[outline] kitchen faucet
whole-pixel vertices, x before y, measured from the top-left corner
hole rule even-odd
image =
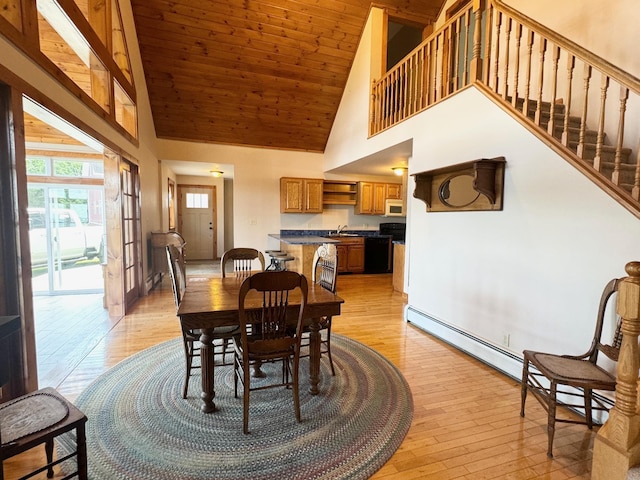
[[[337,234],[343,233],[341,232],[349,226],[345,224],[344,226],[338,225]]]

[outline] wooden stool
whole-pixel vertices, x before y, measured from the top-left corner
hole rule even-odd
[[[76,455],[77,471],[64,477],[66,479],[76,476],[81,480],[87,480],[87,459],[85,429],[86,416],[53,388],[45,388],[0,405],[0,420],[6,429],[13,427],[12,423],[42,415],[41,419],[36,419],[23,434],[12,432],[19,436],[14,439],[8,438],[5,444],[5,438],[7,434],[0,431],[0,480],[4,479],[3,461],[43,443],[44,443],[47,460],[46,465],[18,479],[23,480],[31,477],[46,470],[48,478],[52,478],[54,466]],[[54,439],[60,435],[75,428],[77,442],[76,451],[66,456],[53,461]],[[56,408],[50,408],[54,414],[47,410],[47,403]],[[37,404],[42,405],[39,411]]]

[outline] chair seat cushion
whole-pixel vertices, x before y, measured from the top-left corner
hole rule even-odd
[[[558,355],[539,352],[525,351],[525,358],[528,358],[543,374],[549,378],[555,379],[560,383],[581,387],[609,390],[615,390],[616,381],[615,377],[600,367],[586,360],[582,360]]]

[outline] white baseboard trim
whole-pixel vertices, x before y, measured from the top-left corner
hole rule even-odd
[[[458,328],[434,318],[410,306],[405,311],[406,320],[419,328],[477,359],[489,365],[516,380],[521,381],[523,359],[508,351]]]
[[[425,313],[420,311],[408,305],[405,310],[405,320],[431,335],[432,335],[512,378],[521,383],[523,362],[522,357],[515,354],[463,330],[432,317]],[[608,417],[606,413],[593,411],[594,421],[604,423]],[[613,407],[613,400],[595,392],[593,396]],[[568,401],[559,395],[559,400]],[[581,411],[575,412],[582,415]]]

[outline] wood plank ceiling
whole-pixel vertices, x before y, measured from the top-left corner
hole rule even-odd
[[[161,138],[323,152],[371,4],[365,0],[131,0],[157,137]],[[387,9],[391,16],[413,20],[425,25],[433,22],[445,0],[383,0],[373,4]]]

